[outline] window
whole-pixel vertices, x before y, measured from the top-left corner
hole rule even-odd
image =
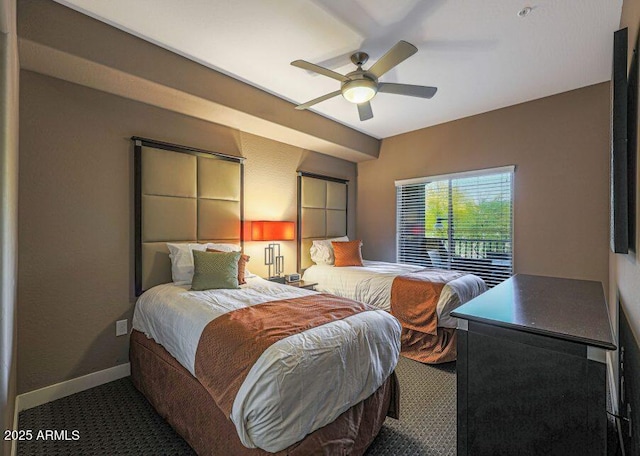
[[[397,205],[397,262],[470,272],[483,278],[489,286],[493,286],[510,277],[513,270],[513,180],[514,166],[407,180],[396,181]]]

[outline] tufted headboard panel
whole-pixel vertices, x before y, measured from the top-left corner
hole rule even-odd
[[[156,285],[172,281],[171,268],[167,243],[206,242],[242,243],[243,197],[243,162],[242,158],[137,137],[133,137],[135,162],[135,284],[136,296]]]
[[[312,264],[309,251],[313,240],[347,236],[348,196],[348,180],[308,173],[298,172],[298,271],[302,272]]]

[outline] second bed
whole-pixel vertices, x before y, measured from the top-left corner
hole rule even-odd
[[[475,275],[455,271],[441,270],[412,265],[367,260],[363,260],[363,266],[352,266],[340,267],[324,264],[315,264],[306,269],[302,280],[317,283],[316,290],[360,301],[390,312],[399,319],[403,326],[402,337],[402,355],[418,361],[433,364],[456,360],[455,337],[456,319],[450,316],[450,312],[487,289],[485,282]]]

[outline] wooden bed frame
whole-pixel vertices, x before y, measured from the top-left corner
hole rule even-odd
[[[211,242],[242,243],[243,201],[243,159],[133,136],[135,159],[135,286],[137,295],[158,284],[171,282],[171,265],[166,242]],[[161,346],[138,331],[132,331],[130,348],[131,375],[134,384],[145,396],[161,416],[201,455],[262,455],[273,454],[260,449],[250,449],[242,445],[232,422],[223,413],[202,385]],[[398,419],[399,390],[394,372],[381,387],[368,398],[350,408],[331,423],[306,436],[303,440],[276,454],[283,455],[343,454],[362,455],[378,433],[387,415]]]

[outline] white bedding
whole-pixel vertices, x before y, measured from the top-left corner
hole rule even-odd
[[[396,276],[426,269],[422,266],[366,260],[362,260],[364,266],[336,267],[332,265],[313,265],[306,270],[303,276],[304,281],[317,283],[316,290],[364,302],[383,310],[390,311],[391,304],[391,288],[393,280]],[[450,312],[465,302],[486,290],[486,286],[482,280],[476,276],[469,274],[450,282],[443,287],[437,307],[438,326],[446,328],[457,328],[457,319],[450,316]]]
[[[400,348],[400,325],[396,319],[382,310],[363,312],[341,320],[335,321],[281,340],[267,349],[249,372],[234,401],[231,417],[242,443],[249,448],[258,447],[271,452],[277,452],[300,440],[309,433],[331,422],[347,409],[370,395],[385,381],[397,364]],[[274,283],[254,276],[238,290],[189,291],[189,286],[160,285],[149,290],[140,297],[136,305],[132,326],[160,344],[170,353],[193,375],[196,352],[201,333],[206,325],[215,318],[232,310],[265,302],[307,295],[317,292]]]

